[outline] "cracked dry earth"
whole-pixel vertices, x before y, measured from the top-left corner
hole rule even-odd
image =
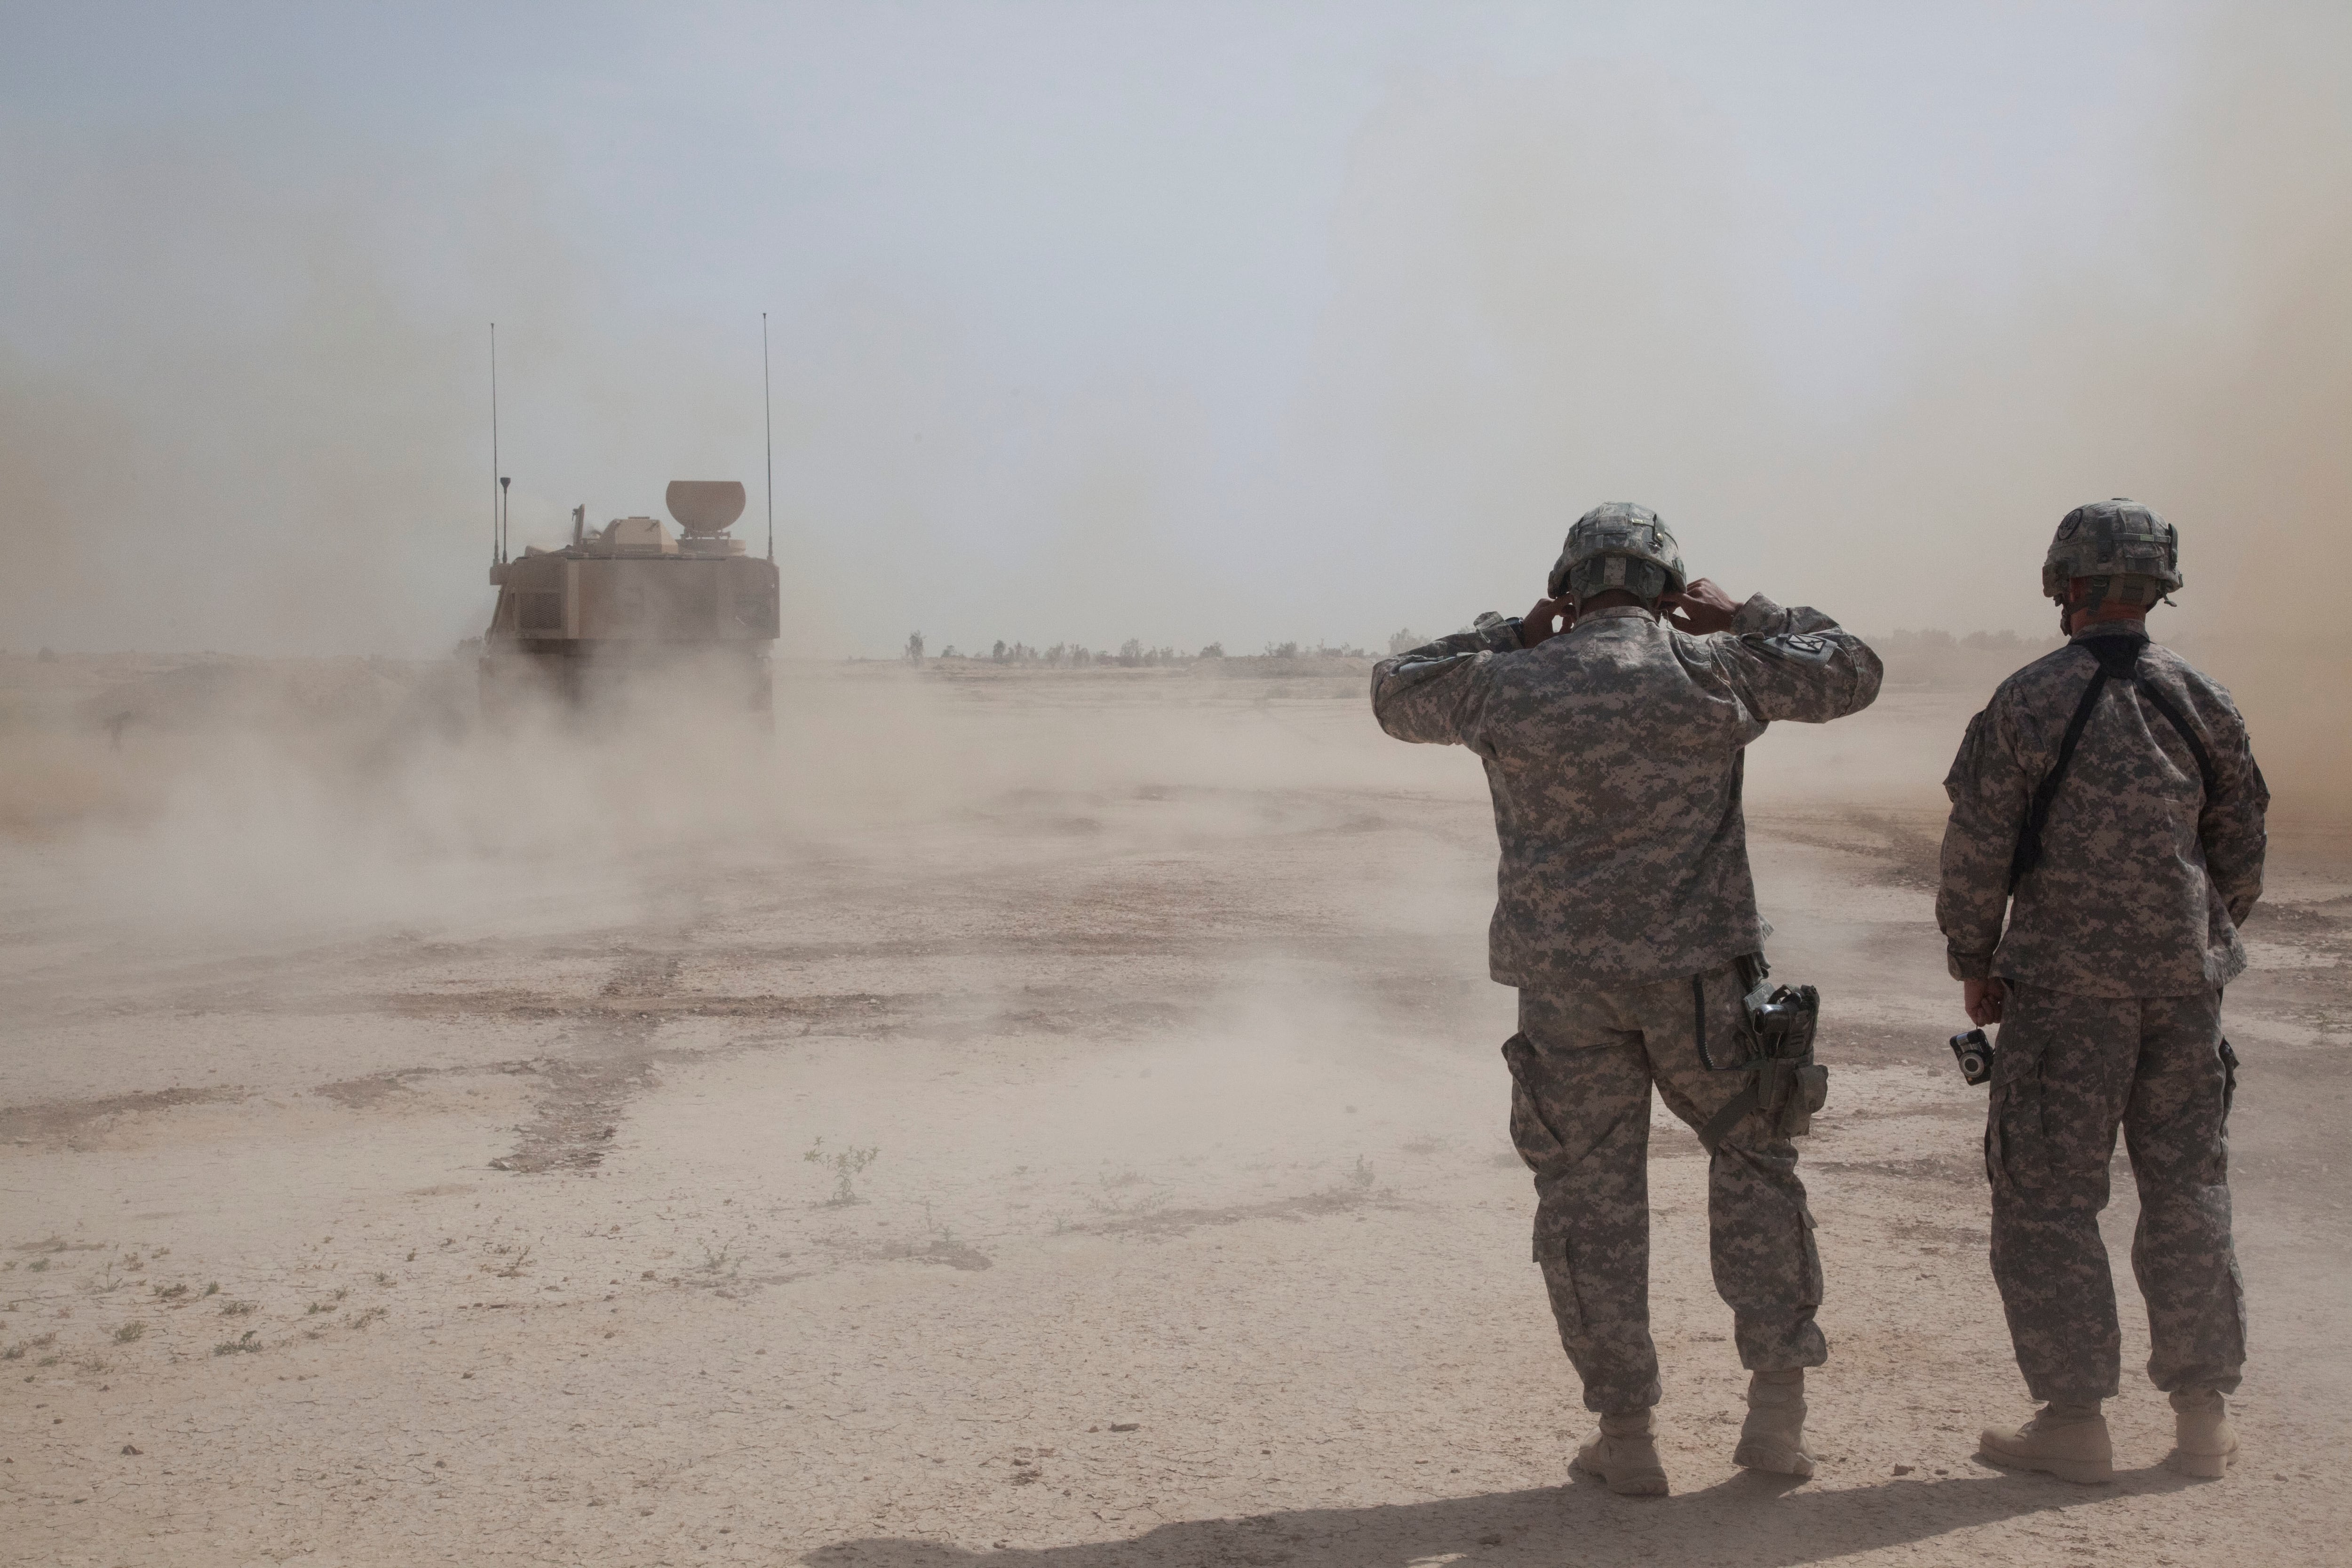
[[[309,913],[305,889],[360,875],[322,847],[278,894],[294,920],[142,921],[142,873],[170,845],[15,847],[0,920],[0,1558],[11,1563],[797,1563],[835,1568],[1108,1568],[1114,1564],[2315,1563],[2347,1560],[2346,1123],[2352,859],[2340,838],[2284,833],[2251,974],[2229,997],[2243,1072],[2232,1149],[2256,1355],[2240,1405],[2248,1460],[2227,1482],[2189,1484],[2160,1469],[2168,1411],[2133,1369],[2146,1344],[2126,1261],[2129,1180],[2108,1217],[2128,1328],[2116,1485],[2084,1489],[1974,1464],[1975,1427],[2026,1411],[1986,1267],[1980,1113],[1942,1043],[1958,1021],[1928,909],[1940,774],[1968,704],[1897,691],[1850,725],[1768,736],[1750,772],[1755,854],[1781,973],[1822,984],[1832,1102],[1804,1151],[1829,1281],[1830,1366],[1813,1384],[1821,1474],[1801,1488],[1741,1475],[1729,1463],[1741,1382],[1703,1256],[1702,1163],[1693,1137],[1661,1116],[1654,1140],[1654,1289],[1672,1498],[1626,1500],[1566,1479],[1563,1453],[1586,1426],[1528,1257],[1528,1185],[1502,1130],[1510,995],[1482,978],[1492,833],[1472,761],[1380,738],[1354,681],[918,680],[894,671],[808,676],[784,689],[780,749],[802,746],[793,704],[892,729],[891,775],[948,781],[924,793],[780,773],[775,809],[716,836],[510,856],[446,884],[446,918],[375,911],[349,886]]]

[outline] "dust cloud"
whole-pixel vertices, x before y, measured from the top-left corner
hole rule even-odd
[[[2053,633],[2055,614],[2039,599],[2038,560],[2059,517],[2082,500],[2125,493],[2153,502],[2182,529],[2188,591],[2154,623],[2238,692],[2286,814],[2340,818],[2352,734],[2338,720],[2352,655],[2324,631],[2352,557],[2352,459],[2338,434],[2352,408],[2352,122],[2340,85],[2352,47],[2340,10],[2238,7],[2214,21],[2196,69],[2144,150],[2143,189],[2089,237],[2056,213],[2043,267],[2008,285],[1929,274],[1867,395],[1833,404],[1791,393],[1760,331],[1757,267],[1736,248],[1759,195],[1671,84],[1601,78],[1434,79],[1396,95],[1361,136],[1339,246],[1340,285],[1293,439],[1313,456],[1301,508],[1352,541],[1337,574],[1362,599],[1420,626],[1433,615],[1400,586],[1515,612],[1532,593],[1563,518],[1599,496],[1639,496],[1677,524],[1695,572],[1827,609],[1857,628]]]
[[[1554,1559],[1564,1531],[1598,1564],[1708,1556],[1892,1561],[1958,1531],[1982,1554],[2056,1563],[2044,1502],[1966,1468],[1964,1431],[2002,1411],[2008,1349],[1981,1259],[1979,1100],[1941,1058],[1956,1003],[1928,909],[1942,773],[1969,710],[2050,632],[2035,569],[2054,520],[2085,498],[2136,494],[2182,526],[2189,588],[2158,626],[2238,691],[2287,818],[2340,824],[2352,755],[2331,602],[2351,567],[2352,18],[2284,6],[2223,15],[2144,152],[2140,188],[2016,279],[1922,277],[1895,338],[1843,388],[1790,365],[1786,312],[1837,312],[1787,249],[1768,268],[1743,246],[1787,216],[1689,86],[1635,67],[1398,71],[1369,105],[1332,205],[1328,296],[1282,397],[1124,362],[1039,376],[887,267],[777,311],[778,549],[785,602],[772,728],[690,670],[595,709],[483,721],[465,656],[489,612],[486,318],[499,316],[515,545],[556,541],[569,509],[654,513],[671,477],[754,480],[741,534],[759,542],[757,306],[730,324],[657,305],[582,237],[551,152],[394,151],[303,115],[18,143],[4,195],[48,294],[0,340],[0,1325],[16,1530],[48,1558],[178,1532],[198,1557],[418,1554],[1056,1564],[1264,1560],[1276,1530],[1315,1563]],[[1708,1279],[1698,1145],[1661,1117],[1655,1294],[1678,1496],[1636,1528],[1559,1473],[1578,1413],[1527,1256],[1527,1177],[1503,1131],[1509,994],[1485,980],[1494,828],[1473,760],[1387,740],[1364,711],[1365,658],[1210,658],[1080,669],[888,658],[918,626],[941,645],[1360,643],[1529,604],[1570,515],[1612,495],[1659,505],[1698,571],[1888,636],[1889,687],[1853,721],[1776,730],[1751,756],[1746,805],[1780,970],[1822,986],[1833,1097],[1805,1151],[1830,1291],[1822,1476],[1759,1510],[1727,1462],[1738,1373]],[[2222,1495],[2126,1477],[2076,1532],[2135,1562],[2221,1538],[2280,1560],[2346,1523],[2326,1489],[2352,1386],[2333,1158],[2352,939],[2340,843],[2284,850],[2230,1006],[2247,1067],[2232,1123],[2248,1289],[2266,1336],[2242,1419],[2261,1458]],[[2119,1450],[2155,1457],[2169,1413],[2145,1397],[2113,1404]],[[1228,401],[1285,412],[1237,436]]]
[[[1882,633],[1906,626],[2048,632],[2034,566],[2052,521],[2087,496],[2137,494],[2181,524],[2189,588],[2158,624],[2238,691],[2286,818],[2340,819],[2352,742],[2339,711],[2352,658],[2324,629],[2351,550],[2352,458],[2338,437],[2352,399],[2352,132],[2337,69],[2352,54],[2341,16],[2284,9],[2231,14],[2147,151],[2145,195],[2123,223],[2003,289],[1923,288],[1866,398],[1797,398],[1759,319],[1776,300],[1735,244],[1766,205],[1703,105],[1668,79],[1617,68],[1527,79],[1439,69],[1401,77],[1356,136],[1332,226],[1332,289],[1288,416],[1249,452],[1224,450],[1198,391],[1136,371],[1024,401],[935,309],[871,281],[776,324],[785,657],[893,649],[911,625],[972,647],[994,635],[1184,643],[1349,627],[1366,644],[1531,599],[1565,517],[1598,495],[1642,496],[1679,524],[1695,569]],[[280,167],[252,168],[202,126],[156,143],[37,146],[11,195],[42,241],[86,253],[49,340],[0,358],[0,591],[10,690],[0,826],[46,865],[49,887],[155,933],[415,923],[478,932],[543,914],[640,920],[677,865],[710,865],[759,838],[817,852],[835,833],[975,821],[1004,801],[1182,789],[1474,788],[1464,771],[1360,733],[1301,740],[1204,660],[1152,689],[1169,711],[971,698],[974,689],[875,664],[787,679],[770,742],[684,696],[599,736],[551,721],[501,737],[476,724],[466,662],[439,657],[487,613],[483,339],[466,305],[526,286],[534,309],[503,333],[516,544],[555,538],[575,494],[602,513],[643,510],[675,472],[743,473],[759,447],[753,352],[701,323],[632,310],[554,214],[553,173],[526,152],[487,169],[404,163],[384,149],[289,122]],[[1940,705],[1886,710],[1759,759],[1759,798],[1930,811],[1953,735]],[[2007,647],[1895,663],[1895,687],[1989,688]],[[241,654],[213,664],[101,651],[195,647]],[[153,232],[173,236],[169,268],[147,265]]]
[[[1565,516],[1597,495],[1643,496],[1680,525],[1695,571],[1829,610],[1860,627],[2048,630],[2033,569],[2052,521],[2087,496],[2137,494],[2181,524],[2189,588],[2158,625],[2238,691],[2286,818],[2340,819],[2352,734],[2337,719],[2352,658],[2324,629],[2351,560],[2352,458],[2338,437],[2352,392],[2352,132],[2337,69],[2352,54],[2341,16],[2285,9],[2232,13],[2146,152],[2146,192],[2124,223],[2005,289],[1923,289],[1868,397],[1845,405],[1793,397],[1758,318],[1774,300],[1733,244],[1764,205],[1705,110],[1668,79],[1617,69],[1527,79],[1435,70],[1401,78],[1356,136],[1332,227],[1332,290],[1289,416],[1251,453],[1224,452],[1194,390],[1139,373],[1026,401],[972,357],[953,320],[873,282],[777,324],[786,657],[892,649],[911,624],[971,647],[995,635],[1199,643],[1350,626],[1364,643],[1531,599]],[[11,675],[0,823],[72,887],[157,931],[355,919],[488,929],[536,907],[640,916],[659,868],[761,837],[820,846],[839,822],[938,823],[1032,791],[1465,784],[1461,772],[1364,735],[1303,742],[1197,670],[1171,682],[1176,719],[994,700],[887,668],[787,681],[773,742],[753,747],[688,700],[656,707],[602,740],[550,722],[506,738],[476,728],[465,662],[438,657],[487,614],[483,341],[460,302],[528,281],[534,310],[503,333],[516,543],[555,538],[575,493],[604,511],[650,510],[673,472],[744,472],[758,446],[755,360],[709,326],[630,310],[555,216],[546,166],[413,167],[362,142],[315,134],[287,168],[254,170],[195,126],[167,153],[105,144],[37,147],[12,196],[41,235],[89,254],[58,315],[86,324],[117,303],[116,330],[0,358],[0,518],[12,566],[0,584]],[[1927,811],[1952,740],[1936,719],[1888,710],[1759,761],[1763,790],[1819,803],[1830,781]],[[1937,687],[1990,687],[2007,655],[1939,656]],[[244,654],[212,668],[100,651],[194,647]],[[151,232],[174,237],[161,288],[141,292]]]
[[[1917,606],[1921,584],[1946,584],[1935,612],[1957,627],[1973,603],[2002,604],[1990,568],[2021,585],[2052,523],[2074,500],[2125,493],[2152,501],[2181,528],[2187,589],[2150,624],[2233,689],[2285,818],[2342,823],[2352,786],[2352,729],[2341,722],[2352,650],[2327,631],[2352,561],[2352,451],[2336,437],[2352,407],[2352,109],[2338,87],[2352,56],[2352,19],[2334,7],[2232,10],[2215,31],[2182,112],[2150,154],[2157,174],[2143,207],[2097,270],[2038,289],[2010,321],[1967,323],[1928,314],[1906,399],[1856,433],[1857,469],[1878,478],[1924,527],[1952,541],[1919,562],[1901,597]]]
[[[777,875],[798,857],[831,854],[845,838],[986,832],[993,812],[1073,811],[1148,789],[1175,792],[1218,823],[1226,795],[1444,780],[1459,773],[1423,754],[1390,767],[1385,739],[1367,726],[1287,723],[1296,690],[1358,697],[1365,660],[1202,659],[1154,668],[1055,671],[968,663],[780,664],[773,726],[715,694],[733,686],[688,667],[617,691],[585,711],[527,703],[498,726],[478,716],[471,664],[452,660],[10,655],[0,658],[0,694],[19,740],[0,762],[11,850],[68,904],[46,902],[22,919],[53,922],[69,910],[153,941],[253,944],[398,926],[469,939],[561,910],[564,921],[631,924],[695,878],[739,863]],[[1089,854],[1137,851],[1094,837]]]
[[[1665,76],[1622,67],[1517,78],[1441,68],[1401,76],[1356,136],[1331,225],[1331,289],[1287,415],[1238,447],[1213,418],[1213,390],[1125,365],[1058,389],[990,365],[950,312],[882,280],[856,281],[777,325],[780,531],[789,655],[886,654],[914,626],[968,648],[997,638],[1245,647],[1300,636],[1365,643],[1530,599],[1565,518],[1601,495],[1643,497],[1680,525],[1695,568],[1863,626],[2045,632],[2032,568],[2054,518],[2090,496],[2138,495],[2181,524],[2190,586],[2168,630],[2240,692],[2289,810],[2329,810],[2352,757],[2327,705],[2348,667],[2318,626],[2347,564],[2346,340],[2352,328],[2345,19],[2329,8],[2268,7],[2218,17],[2177,100],[2155,117],[2136,200],[2019,279],[1919,277],[1918,302],[1857,391],[1800,395],[1765,323],[1809,284],[1740,248],[1777,215],[1703,103]],[[488,495],[482,296],[527,295],[506,326],[503,465],[516,472],[515,539],[553,541],[577,499],[598,516],[654,510],[659,483],[685,472],[758,475],[758,365],[750,321],[724,329],[635,308],[558,215],[554,168],[528,151],[484,169],[413,158],[292,121],[272,166],[239,161],[225,127],[179,126],[172,144],[30,144],[10,196],[40,247],[76,258],[47,325],[0,356],[0,517],[11,558],[0,613],[8,647],[432,655],[479,626]]]

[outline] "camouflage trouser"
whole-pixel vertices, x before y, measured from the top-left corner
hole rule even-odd
[[[2147,1372],[2160,1389],[2236,1389],[2245,1350],[2242,1288],[2231,1241],[2225,1127],[2235,1076],[2220,1033],[2220,994],[2118,999],[2074,994],[2011,983],[1998,1041],[1985,1142],[1992,1197],[1991,1263],[2020,1364],[2034,1398],[2080,1404],[2115,1395],[2119,1389],[2120,1334],[2107,1252],[2096,1217],[2109,1200],[2109,1169],[2119,1123],[2124,1131],[2142,1206],[2132,1248],[2134,1271],[2148,1309],[2152,1348]]]
[[[1611,991],[1519,992],[1519,1035],[1504,1047],[1514,1081],[1511,1129],[1518,1152],[1534,1173],[1538,1197],[1534,1247],[1567,1353],[1582,1380],[1587,1408],[1602,1413],[1651,1406],[1661,1398],[1656,1352],[1649,1331],[1647,1159],[1652,1082],[1675,1114],[1695,1129],[1703,1126],[1747,1086],[1746,1074],[1708,1070],[1698,1051],[1701,1019],[1717,1061],[1738,1058],[1744,1021],[1738,977],[1729,964],[1702,976]],[[1741,1364],[1759,1371],[1822,1365],[1827,1347],[1814,1319],[1823,1286],[1794,1146],[1753,1111],[1729,1130],[1707,1171],[1714,1282],[1732,1311]]]

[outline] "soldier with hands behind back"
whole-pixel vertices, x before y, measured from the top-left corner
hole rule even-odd
[[[1518,620],[1486,614],[1472,627],[1379,663],[1371,700],[1381,727],[1402,741],[1467,746],[1485,764],[1500,843],[1497,903],[1489,931],[1491,977],[1519,991],[1519,1032],[1503,1047],[1513,1081],[1510,1131],[1538,1189],[1533,1247],[1567,1352],[1601,1427],[1575,1461],[1620,1494],[1664,1493],[1651,1415],[1662,1394],[1648,1320],[1647,1146],[1652,1084],[1707,1147],[1712,1263],[1752,1385],[1736,1461],[1766,1471],[1805,1477],[1803,1369],[1823,1363],[1821,1269],[1792,1138],[1819,1107],[1824,1073],[1811,1062],[1811,993],[1767,987],[1740,804],[1744,749],[1777,720],[1821,722],[1861,710],[1877,695],[1882,668],[1869,647],[1816,610],[1782,608],[1759,595],[1738,604],[1706,580],[1688,582],[1673,537],[1647,507],[1610,502],[1577,521],[1540,600]]]
[[[2222,987],[2245,967],[2237,931],[2261,893],[2267,791],[2228,692],[2146,634],[2147,610],[2182,584],[2175,529],[2147,506],[2121,499],[2076,508],[2061,521],[2042,571],[2070,644],[2011,676],[1970,723],[1945,785],[1953,805],[1943,846],[1937,917],[1971,1022],[1999,1025],[1984,1147],[1992,1205],[1991,1261],[2019,1363],[2040,1410],[2020,1428],[1987,1428],[1979,1452],[1990,1461],[2093,1483],[2112,1477],[2112,1452],[2100,1403],[2119,1392],[2120,1334],[2106,1250],[2098,1227],[2118,1127],[2126,1138],[2142,1206],[2131,1257],[2151,1323],[2150,1375],[2176,1410],[2175,1469],[2220,1477],[2237,1450],[2223,1396],[2237,1388],[2245,1350],[2242,1290],[2231,1241],[2225,1130],[2237,1062],[2219,1026]]]

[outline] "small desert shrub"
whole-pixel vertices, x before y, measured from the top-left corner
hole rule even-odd
[[[830,1170],[835,1175],[835,1192],[829,1203],[835,1205],[845,1205],[859,1202],[853,1182],[878,1155],[878,1146],[860,1149],[853,1145],[845,1149],[828,1152],[824,1149],[824,1140],[821,1136],[803,1154],[804,1161]]]

